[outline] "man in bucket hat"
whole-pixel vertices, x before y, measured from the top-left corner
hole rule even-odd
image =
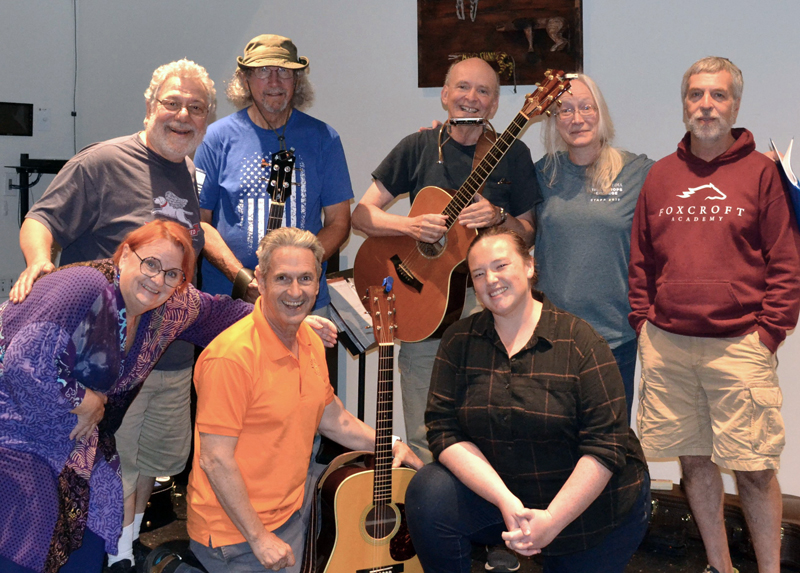
[[[210,264],[203,265],[203,289],[213,294],[235,294],[253,302],[259,293],[251,271],[257,263],[256,252],[259,241],[267,233],[271,202],[268,184],[273,153],[285,150],[293,154],[294,168],[281,226],[297,227],[314,233],[323,245],[325,261],[347,240],[350,229],[350,202],[353,193],[342,144],[334,128],[298,110],[312,104],[313,92],[307,78],[309,59],[298,55],[296,47],[289,38],[265,33],[253,39],[246,45],[243,56],[237,58],[238,65],[225,95],[240,111],[212,124],[195,157],[202,219],[217,228],[222,240],[207,242],[204,254]],[[319,294],[314,309],[318,312],[330,303],[323,267]]]

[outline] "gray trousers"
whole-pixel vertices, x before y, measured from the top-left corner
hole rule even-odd
[[[433,367],[440,341],[439,339],[428,339],[420,342],[410,343],[404,342],[400,344],[398,363],[407,443],[426,465],[434,460],[428,448],[427,435],[424,418]],[[468,288],[461,318],[465,317],[480,311],[482,307],[478,301],[473,288]]]

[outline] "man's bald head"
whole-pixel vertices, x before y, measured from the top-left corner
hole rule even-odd
[[[448,110],[449,118],[468,117],[476,117],[491,119],[498,108],[500,88],[498,75],[492,67],[482,59],[476,58],[469,58],[452,65],[448,71],[441,94],[442,105]]]

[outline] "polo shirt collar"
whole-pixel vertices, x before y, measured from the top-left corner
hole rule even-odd
[[[260,338],[264,341],[264,347],[261,351],[265,352],[270,361],[278,361],[287,357],[300,359],[294,356],[274,331],[264,315],[261,308],[261,297],[259,296],[254,304],[253,313],[253,318],[255,326]],[[307,324],[303,323],[298,330],[297,335],[298,343],[300,347],[306,347],[310,348],[312,344],[310,337],[310,328]]]

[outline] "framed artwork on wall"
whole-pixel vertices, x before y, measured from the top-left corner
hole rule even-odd
[[[582,18],[582,0],[418,0],[418,87],[440,87],[448,68],[453,62],[470,57],[481,57],[492,65],[500,75],[502,85],[530,85],[539,80],[546,69],[561,69],[568,73],[582,71],[583,63]]]

